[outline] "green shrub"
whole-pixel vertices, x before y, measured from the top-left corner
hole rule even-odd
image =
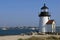
[[[53,36],[49,37],[47,37],[47,40],[58,40],[58,38]]]
[[[21,38],[17,40],[60,40],[60,36],[59,38],[53,36],[47,37],[34,37],[33,35],[33,37],[25,39],[21,39]]]
[[[60,37],[57,39],[60,40]]]
[[[17,40],[24,40],[20,38],[20,39]]]
[[[44,40],[44,38],[36,37],[33,36],[33,37],[26,39],[29,40]]]

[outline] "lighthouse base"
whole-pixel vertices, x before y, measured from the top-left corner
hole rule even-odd
[[[51,34],[49,35],[55,35],[57,33],[55,32],[39,32],[40,35],[44,35],[49,34],[47,35]]]

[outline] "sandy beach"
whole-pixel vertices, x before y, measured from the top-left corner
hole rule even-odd
[[[0,40],[16,40],[20,38],[24,39],[29,38],[32,36],[28,36],[24,35],[26,36],[16,35],[10,35],[8,36],[0,36]]]
[[[24,36],[18,35],[11,35],[7,36],[0,36],[0,40],[18,40],[20,38],[24,39],[29,38],[33,36],[38,37],[47,37],[51,36],[60,37],[60,35],[29,35],[31,36],[25,35]]]

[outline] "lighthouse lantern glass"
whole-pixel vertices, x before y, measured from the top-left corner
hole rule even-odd
[[[48,9],[43,9],[40,11],[44,12],[48,12]]]

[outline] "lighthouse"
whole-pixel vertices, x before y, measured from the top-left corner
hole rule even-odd
[[[44,2],[43,8],[42,6],[41,11],[39,15],[39,32],[45,33],[46,32],[55,32],[55,21],[54,20],[50,20],[50,16],[51,16],[49,13],[49,9]]]

